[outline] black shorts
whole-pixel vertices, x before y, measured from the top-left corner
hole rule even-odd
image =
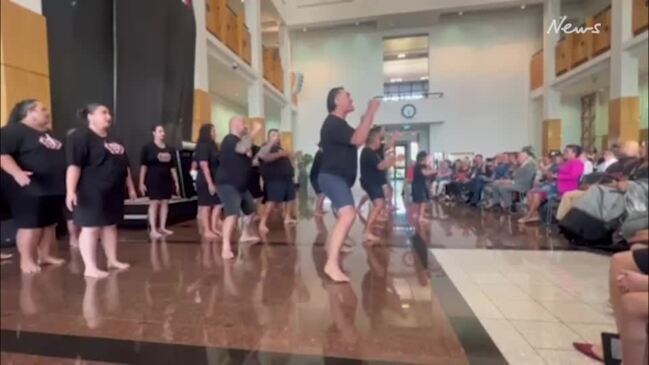
[[[62,219],[63,207],[65,200],[64,195],[56,195],[40,196],[25,194],[16,191],[13,196],[9,197],[11,214],[16,224],[17,228],[31,229],[48,227],[56,224]]]
[[[374,183],[365,182],[361,182],[361,186],[365,192],[366,192],[372,202],[373,201],[379,199],[385,199],[385,195],[383,190],[383,186],[382,182]]]
[[[260,176],[258,172],[252,172],[248,184],[248,190],[251,194],[254,199],[262,198],[264,195],[264,193],[261,187],[260,178]]]
[[[77,194],[77,204],[74,209],[73,213],[75,225],[79,227],[99,227],[115,225],[123,220],[124,210],[124,202],[125,188],[122,183],[108,190],[93,189],[87,186],[85,189],[78,189]]]
[[[316,179],[311,179],[310,182],[312,186],[315,193],[319,195],[323,193],[322,192],[320,188],[319,184],[316,177]]]
[[[649,249],[645,248],[641,249],[635,250],[632,253],[634,260],[640,271],[646,275],[649,274]]]
[[[276,203],[289,202],[295,200],[295,188],[294,184],[292,180],[271,180],[266,182],[265,181],[265,186],[266,200],[270,202]]]
[[[218,185],[218,189],[219,193],[222,198],[224,217],[237,216],[242,212],[246,215],[252,214],[256,208],[252,195],[247,191],[241,192],[231,185]]]

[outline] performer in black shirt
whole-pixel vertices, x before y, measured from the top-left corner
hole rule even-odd
[[[290,205],[295,199],[295,188],[293,182],[294,170],[291,160],[292,155],[281,148],[279,131],[275,129],[271,129],[268,133],[268,138],[267,142],[260,150],[257,157],[261,162],[260,168],[264,183],[266,195],[266,205],[260,222],[259,229],[261,233],[267,233],[269,230],[267,226],[267,221],[273,209],[280,204],[284,204],[284,224],[290,224],[295,222],[290,215]]]
[[[255,122],[252,131],[248,134],[243,117],[237,116],[230,119],[229,126],[230,132],[223,140],[221,144],[220,164],[216,174],[217,189],[223,202],[223,212],[224,216],[222,258],[229,259],[234,257],[231,246],[232,234],[236,226],[238,217],[241,211],[249,217],[255,210],[254,200],[248,190],[249,176],[252,165],[252,140],[256,134],[260,132],[263,126]],[[250,225],[249,223],[243,230],[241,241],[258,241],[259,237],[250,235],[247,229]]]
[[[382,147],[381,142],[381,130],[374,128],[370,133],[365,146],[362,151],[360,159],[361,180],[361,186],[372,202],[372,208],[368,217],[364,232],[364,240],[370,242],[380,241],[379,237],[374,235],[371,231],[380,214],[384,211],[386,207],[384,187],[387,182],[386,175],[386,170],[395,164],[398,160],[403,158],[403,156],[395,157],[392,152],[388,152],[387,156],[383,159],[383,153],[380,153]]]
[[[319,175],[322,162],[322,148],[319,142],[318,149],[313,160],[310,172],[310,182],[316,194],[316,201],[315,205],[314,214],[316,217],[320,217],[324,215],[324,211],[323,206],[325,197],[320,188],[318,182],[318,175]]]
[[[125,187],[127,187],[130,199],[136,199],[137,195],[131,177],[128,160],[124,147],[108,134],[113,120],[107,106],[93,103],[88,105],[79,112],[80,118],[88,122],[88,128],[80,129],[70,136],[69,144],[66,148],[68,163],[66,182],[66,206],[73,212],[75,224],[81,227],[79,242],[81,254],[85,267],[84,276],[102,278],[107,276],[108,272],[98,269],[95,252],[97,241],[101,240],[107,260],[107,268],[126,269],[130,265],[117,260],[117,224],[123,217]]]
[[[430,202],[430,196],[426,181],[429,177],[433,176],[435,172],[428,159],[429,155],[426,151],[420,151],[417,155],[416,163],[414,169],[414,175],[412,185],[412,199],[415,209],[415,213],[419,220],[419,223],[429,223],[429,221],[425,215],[426,207]]]
[[[367,111],[363,116],[359,126],[356,130],[350,126],[345,119],[349,113],[354,111],[353,102],[349,93],[340,86],[329,91],[327,98],[327,109],[329,113],[321,128],[320,140],[322,145],[323,153],[322,165],[318,178],[319,186],[327,197],[331,200],[333,208],[338,211],[338,217],[330,235],[327,247],[328,255],[324,271],[331,279],[337,282],[348,282],[349,278],[340,268],[340,250],[355,220],[356,212],[351,187],[355,184],[357,169],[357,148],[365,143],[373,123],[375,114],[381,102],[376,99],[370,100]]]
[[[65,184],[65,156],[61,143],[50,135],[49,128],[51,124],[49,110],[40,102],[33,99],[27,99],[16,104],[11,111],[7,125],[0,129],[0,166],[3,172],[12,177],[3,179],[3,193],[7,198],[13,218],[17,226],[16,240],[20,256],[20,267],[23,273],[36,273],[40,271],[39,263],[60,265],[65,261],[50,255],[50,248],[55,239],[55,225],[61,219]],[[37,248],[38,260],[34,260],[33,252]]]
[[[165,132],[164,128],[160,123],[152,127],[153,141],[142,147],[140,162],[139,188],[143,196],[148,196],[150,200],[148,212],[149,224],[151,238],[156,239],[160,238],[164,235],[174,234],[166,226],[169,208],[169,200],[174,192],[176,196],[180,196],[178,179],[173,158],[175,153],[174,149],[166,145],[165,140]]]
[[[220,157],[218,147],[215,141],[216,135],[215,129],[213,125],[209,123],[201,125],[195,151],[194,157],[198,164],[197,169],[196,188],[198,199],[198,220],[199,232],[205,237],[209,239],[215,239],[220,233],[219,227],[221,223],[220,218],[222,207],[221,200],[216,186],[215,179],[220,163]]]

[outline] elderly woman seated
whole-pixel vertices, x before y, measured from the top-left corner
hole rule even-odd
[[[584,171],[584,163],[579,157],[582,152],[580,146],[574,145],[566,145],[563,155],[564,161],[559,167],[557,173],[551,176],[555,181],[551,183],[545,184],[540,187],[530,190],[527,195],[528,211],[526,215],[517,221],[522,224],[537,222],[540,220],[538,210],[544,201],[549,200],[553,200],[561,196],[565,193],[578,189],[580,179]],[[549,171],[545,174],[551,174]]]

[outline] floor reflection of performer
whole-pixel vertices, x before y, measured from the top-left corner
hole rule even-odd
[[[381,326],[383,321],[383,314],[386,309],[399,315],[400,316],[405,315],[401,306],[401,299],[394,285],[393,278],[388,274],[390,259],[390,249],[379,247],[366,247],[369,270],[364,276],[361,283],[362,291],[362,306],[364,311],[369,318],[373,328],[377,328]]]
[[[356,295],[349,283],[344,284],[328,282],[325,286],[328,295],[330,314],[333,321],[326,331],[325,340],[323,351],[325,355],[331,354],[342,346],[346,347],[350,346],[355,346],[358,341],[358,335],[355,323],[355,319],[358,300]]]
[[[104,313],[114,313],[119,311],[120,307],[120,302],[118,281],[119,271],[115,271],[106,278],[104,301],[99,301],[98,286],[100,283],[100,279],[91,277],[84,277],[85,281],[85,287],[82,302],[82,315],[89,329],[95,329],[99,327],[103,321]],[[100,308],[102,303],[105,304],[104,308]]]

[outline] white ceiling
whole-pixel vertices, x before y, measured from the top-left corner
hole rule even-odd
[[[241,75],[237,75],[237,71],[233,71],[231,67],[225,65],[221,62],[211,57],[208,57],[208,67],[209,81],[208,85],[210,93],[216,95],[241,106],[246,109],[248,104],[247,97],[247,93],[248,83]]]
[[[413,20],[425,16],[428,23],[434,22],[439,13],[489,9],[519,6],[523,4],[530,4],[541,3],[543,0],[272,0],[278,12],[288,26],[293,28],[316,27],[339,24],[347,24],[359,21],[375,20],[387,23],[391,20],[384,18],[408,14],[411,19],[401,18],[407,22],[405,25],[413,27]],[[394,27],[401,26],[394,23]]]

